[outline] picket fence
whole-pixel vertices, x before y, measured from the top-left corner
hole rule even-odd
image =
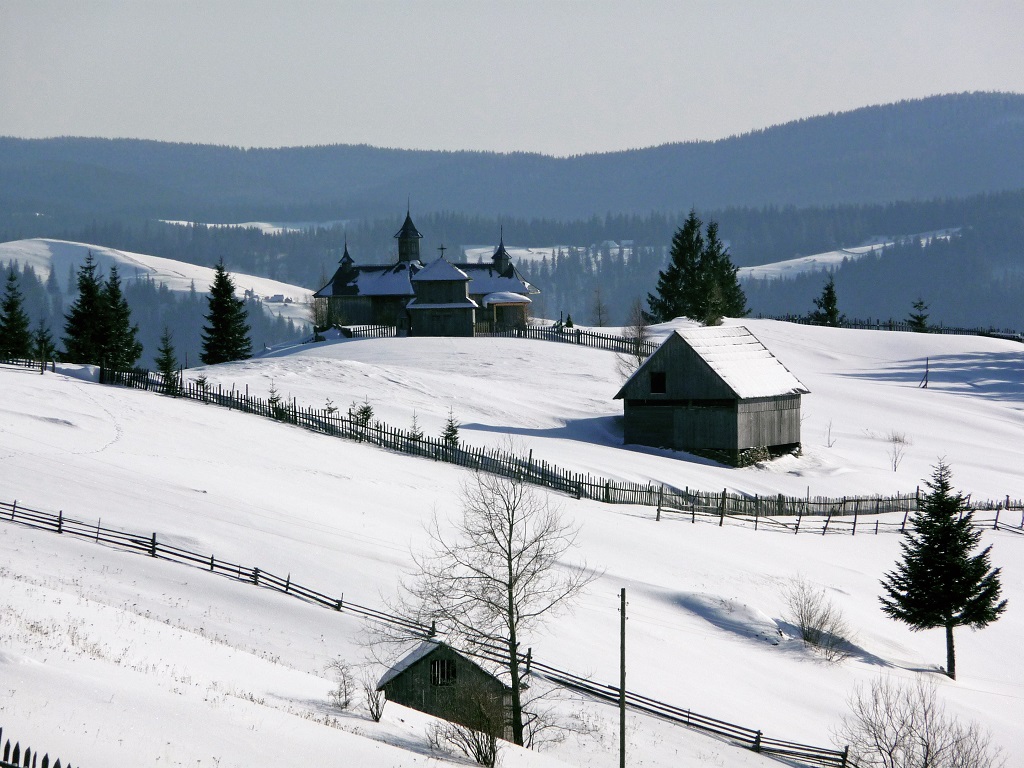
[[[160,541],[157,533],[145,534],[106,527],[65,516],[62,510],[55,514],[19,505],[17,501],[9,502],[0,501],[0,520],[70,536],[135,552],[157,559],[184,564],[260,587],[273,590],[334,611],[351,613],[372,621],[386,624],[408,634],[410,639],[437,637],[438,627],[434,624],[426,625],[409,618],[347,600],[343,594],[328,594],[294,582],[290,573],[283,577],[262,569],[223,560]],[[766,737],[762,731],[708,716],[627,690],[625,694],[626,706],[632,710],[723,738],[749,749],[805,765],[841,768],[856,768],[848,756],[848,748],[841,751]],[[519,662],[526,673],[599,701],[618,704],[621,691],[617,686],[599,683],[534,659],[531,649],[519,656]],[[500,665],[507,665],[507,649],[482,640],[462,649],[466,655]],[[18,763],[0,763],[0,768],[23,768]]]
[[[0,768],[62,768],[62,761],[58,759],[51,763],[48,753],[39,758],[38,750],[34,751],[28,747],[22,748],[19,741],[12,746],[10,739],[4,742],[3,737],[3,727],[0,725],[0,744],[3,744],[2,754],[0,754]],[[63,764],[65,768],[71,768],[71,764]]]
[[[526,457],[493,448],[476,447],[402,430],[377,421],[367,424],[354,415],[337,410],[302,407],[295,401],[262,399],[235,387],[210,386],[191,381],[163,382],[161,376],[143,369],[120,371],[101,369],[100,383],[157,391],[265,417],[327,435],[364,442],[395,451],[520,480],[573,496],[614,504],[640,505],[693,514],[756,518],[785,517],[857,517],[868,514],[902,513],[905,517],[918,509],[919,493],[857,497],[792,497],[779,494],[767,496],[679,488],[665,484],[620,481],[572,471],[533,457],[532,449]],[[1007,498],[997,501],[972,501],[973,510],[1024,510],[1024,501]]]

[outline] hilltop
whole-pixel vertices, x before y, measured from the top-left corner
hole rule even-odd
[[[308,404],[370,402],[381,419],[406,427],[414,409],[426,433],[436,434],[451,405],[469,444],[496,444],[511,438],[540,457],[580,471],[714,489],[839,494],[913,489],[940,454],[953,466],[955,485],[978,496],[1024,496],[1018,446],[1024,442],[1019,344],[999,340],[812,328],[762,321],[746,323],[812,392],[805,401],[804,456],[737,471],[678,454],[619,447],[612,354],[568,345],[510,339],[378,339],[279,348],[260,359],[186,372],[265,394],[271,386]],[[0,717],[9,732],[82,765],[121,763],[234,766],[267,759],[320,760],[342,753],[369,766],[430,764],[422,716],[389,703],[381,727],[355,715],[330,722],[324,664],[337,656],[360,659],[358,620],[192,569],[2,523],[5,564],[0,570],[0,677],[15,696],[0,698]],[[1011,606],[1005,618],[981,632],[958,631],[958,679],[955,683],[933,672],[944,658],[941,632],[914,633],[884,618],[877,606],[878,578],[897,558],[898,535],[800,536],[698,524],[671,515],[656,523],[650,508],[607,505],[553,495],[567,517],[581,526],[579,554],[603,572],[574,611],[529,640],[536,657],[607,683],[617,679],[617,589],[629,590],[629,688],[714,716],[762,729],[773,736],[824,745],[852,687],[882,673],[903,680],[926,675],[952,711],[990,727],[1012,762],[1024,753],[1016,710],[1024,685],[1016,659],[1024,585],[1014,533],[986,531]],[[3,391],[0,497],[137,532],[158,531],[162,540],[291,576],[295,580],[370,605],[382,604],[427,538],[423,525],[435,513],[443,525],[457,509],[465,471],[215,407],[87,382],[75,367],[57,375],[0,367]],[[781,589],[798,574],[827,590],[856,629],[854,656],[838,666],[823,664],[799,644],[785,620]],[[703,764],[735,768],[765,764],[757,756],[691,732],[630,715],[632,755],[647,766]],[[615,765],[614,709],[566,700],[559,711],[578,714],[589,728],[540,755],[506,752],[507,766]],[[914,444],[896,473],[886,464],[884,432],[904,429]],[[925,358],[931,361],[929,389],[917,388]]]

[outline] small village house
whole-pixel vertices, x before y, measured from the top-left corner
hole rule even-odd
[[[504,739],[511,739],[511,690],[504,682],[449,646],[439,641],[427,640],[421,643],[393,666],[380,680],[376,689],[384,692],[387,700]]]
[[[737,463],[743,450],[763,448],[776,455],[799,448],[801,396],[809,391],[745,326],[726,326],[676,330],[637,370],[614,397],[624,400],[624,443],[719,455],[730,463]]]

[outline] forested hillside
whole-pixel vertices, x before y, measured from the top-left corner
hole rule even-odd
[[[636,150],[560,158],[525,153],[441,152],[384,149],[365,146],[333,146],[254,149],[117,139],[62,138],[38,140],[0,138],[0,228],[42,213],[60,224],[118,217],[212,221],[353,219],[388,215],[410,198],[416,212],[457,211],[470,215],[566,220],[615,213],[675,212],[692,207],[823,205],[953,197],[1024,187],[1024,95],[977,93],[941,96],[806,119],[712,142],[690,142]]]

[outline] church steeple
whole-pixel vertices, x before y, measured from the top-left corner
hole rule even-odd
[[[503,241],[503,226],[500,232],[500,239],[499,244],[492,257],[494,267],[503,277],[508,270],[511,262],[510,256],[505,248]]]
[[[419,241],[423,236],[418,231],[412,221],[410,212],[407,208],[407,215],[402,227],[394,236],[398,241],[399,263],[404,262],[419,261],[420,257],[419,248]]]

